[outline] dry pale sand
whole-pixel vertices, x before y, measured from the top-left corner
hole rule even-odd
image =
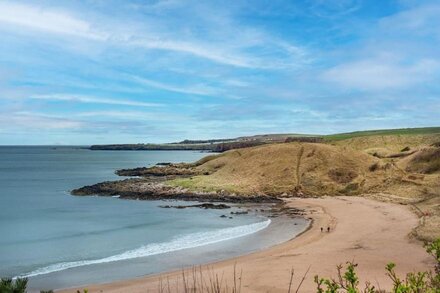
[[[289,205],[306,209],[313,220],[312,228],[295,239],[266,250],[248,255],[212,264],[203,267],[206,274],[216,274],[223,277],[223,284],[233,285],[234,264],[238,272],[242,269],[242,292],[287,292],[291,269],[294,268],[294,289],[309,266],[310,270],[299,292],[316,292],[313,280],[314,275],[336,277],[336,265],[350,261],[360,264],[358,268],[362,283],[368,279],[375,285],[379,283],[382,289],[389,288],[390,282],[385,275],[384,266],[391,261],[397,263],[397,271],[402,274],[411,271],[432,269],[433,261],[425,251],[421,243],[407,236],[418,223],[418,219],[407,206],[378,202],[364,198],[350,197],[331,197],[316,199],[289,199]],[[86,286],[91,292],[159,292],[159,282],[170,283],[172,293],[176,291],[175,283],[180,283],[178,290],[182,290],[182,271],[99,285]],[[331,226],[331,233],[321,233],[320,228]],[[70,289],[63,292],[76,292],[77,289]]]

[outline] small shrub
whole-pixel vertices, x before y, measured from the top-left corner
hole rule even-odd
[[[28,281],[28,279],[26,278],[18,278],[14,280],[10,278],[5,278],[7,279],[1,279],[0,282],[0,292],[3,293],[25,293]]]
[[[369,171],[371,172],[374,172],[379,169],[379,163],[377,162],[373,164],[369,167]]]
[[[344,194],[352,194],[357,191],[359,190],[359,183],[355,182],[354,183],[350,183],[343,188],[343,189],[339,191]]]
[[[336,169],[331,169],[328,173],[329,178],[333,180],[334,182],[342,184],[346,184],[349,183],[359,175],[354,171],[342,168],[334,168]]]
[[[359,289],[359,279],[355,271],[357,264],[352,262],[348,262],[345,272],[342,271],[343,267],[342,265],[337,266],[338,274],[338,280],[321,278],[317,274],[315,277],[315,282],[317,285],[317,293],[336,293],[340,292],[355,293],[373,293],[377,292],[374,286],[371,286],[370,283],[366,283],[364,290]]]

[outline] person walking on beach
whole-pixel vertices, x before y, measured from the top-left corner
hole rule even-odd
[[[329,234],[330,230],[330,227],[327,227],[327,231]]]
[[[323,227],[321,227],[321,232],[323,232]]]

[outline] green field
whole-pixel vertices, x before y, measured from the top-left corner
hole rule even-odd
[[[348,139],[358,137],[368,136],[381,135],[414,135],[435,134],[440,133],[440,127],[426,127],[422,128],[411,128],[391,129],[377,130],[357,131],[353,132],[343,133],[328,135],[323,135],[322,138],[326,141],[332,141]]]

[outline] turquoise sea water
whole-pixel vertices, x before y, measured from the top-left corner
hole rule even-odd
[[[192,264],[194,260],[174,262],[163,257],[167,254],[175,260],[177,254],[187,251],[186,255],[196,256],[204,251],[211,255],[209,248],[217,253],[212,258],[199,258],[208,261],[260,248],[255,244],[237,249],[237,240],[243,241],[248,237],[266,229],[272,221],[255,213],[225,219],[219,216],[232,210],[174,209],[164,209],[157,207],[164,202],[154,201],[122,200],[110,197],[76,197],[69,194],[70,189],[102,181],[121,179],[114,174],[115,169],[154,165],[159,162],[191,162],[203,157],[204,153],[188,151],[92,151],[75,147],[0,147],[0,277],[28,276],[35,288],[58,288],[131,277]],[[298,221],[297,232],[304,228],[306,223]],[[272,244],[261,240],[263,246]],[[103,268],[110,273],[102,274]],[[292,227],[283,226],[284,230]]]

